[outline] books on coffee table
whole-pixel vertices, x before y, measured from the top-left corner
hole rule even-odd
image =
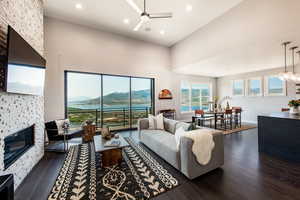
[[[116,147],[120,146],[120,142],[121,143],[119,140],[111,139],[113,140],[108,140],[110,141],[105,142],[104,147]]]

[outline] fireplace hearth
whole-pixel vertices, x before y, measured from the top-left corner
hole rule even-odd
[[[5,146],[4,147],[4,166],[6,170],[10,165],[11,165],[19,158],[29,149],[34,145],[34,133],[35,125],[31,126],[6,137],[5,136],[4,142]]]

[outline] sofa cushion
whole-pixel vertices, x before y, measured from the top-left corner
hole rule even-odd
[[[180,154],[176,146],[175,136],[168,132],[160,130],[142,130],[141,138],[141,142],[142,142],[162,158],[173,166],[178,169],[180,169]]]
[[[176,125],[176,130],[181,127],[186,131],[188,131],[188,130],[190,126],[190,124],[188,123],[182,122],[178,122]]]
[[[170,133],[175,134],[176,128],[176,123],[177,125],[178,121],[173,120],[165,118],[164,119],[164,126],[165,130],[169,132]]]
[[[160,114],[156,116],[154,116],[150,114],[148,115],[149,125],[149,129],[154,130],[164,130],[164,119],[163,114]]]

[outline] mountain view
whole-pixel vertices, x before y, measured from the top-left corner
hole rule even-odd
[[[129,92],[125,92],[123,93],[119,92],[115,92],[109,94],[105,96],[103,96],[103,102],[104,106],[118,106],[118,107],[123,105],[126,106],[129,104],[129,96],[130,96]],[[87,99],[86,97],[74,97],[67,103],[69,103],[68,107],[75,108],[79,108],[84,109],[85,106],[87,110],[91,108],[91,106],[95,106],[99,107],[100,105],[100,97],[95,98],[91,99]],[[146,105],[151,103],[151,94],[150,90],[141,90],[137,91],[133,91],[132,94],[132,104]]]

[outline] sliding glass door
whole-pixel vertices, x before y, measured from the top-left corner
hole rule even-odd
[[[65,96],[66,112],[66,117],[70,119],[73,126],[78,126],[87,120],[91,120],[96,123],[98,127],[107,126],[112,130],[116,130],[132,128],[136,128],[137,120],[140,118],[147,117],[148,113],[153,113],[154,107],[153,89],[154,87],[154,79],[148,78],[142,78],[126,76],[121,76],[75,72],[65,71],[65,88],[66,92]]]
[[[105,125],[114,129],[130,128],[130,115],[129,117],[130,111],[130,77],[113,76],[107,75],[103,75],[103,113],[102,111],[103,117],[103,125]]]
[[[137,120],[140,118],[144,118],[148,117],[148,113],[152,113],[152,102],[153,104],[152,97],[152,80],[150,79],[136,78],[132,78],[131,81],[131,104],[132,110],[131,108],[132,114],[132,119],[131,124],[132,122],[132,127],[137,127]]]
[[[74,126],[79,126],[87,120],[93,120],[96,124],[101,124],[101,81],[101,76],[93,74],[86,74],[69,72],[65,74],[66,86],[66,104],[67,102],[66,110],[66,114]]]

